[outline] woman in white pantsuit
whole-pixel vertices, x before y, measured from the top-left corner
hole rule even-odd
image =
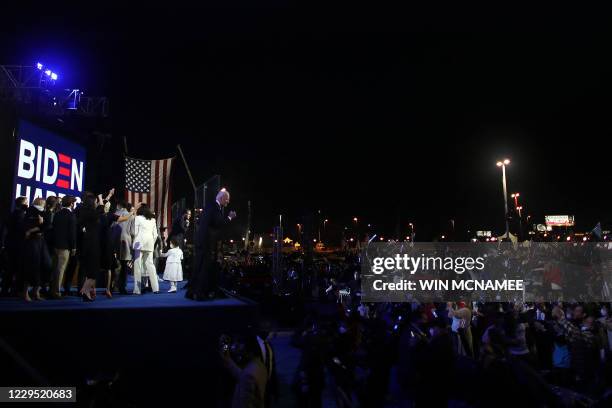
[[[133,257],[134,279],[134,287],[133,294],[141,294],[141,279],[143,275],[148,276],[151,287],[154,293],[159,293],[159,285],[155,267],[153,261],[153,253],[155,242],[158,236],[156,224],[154,216],[150,208],[143,203],[139,208],[133,226],[133,244],[134,253]]]

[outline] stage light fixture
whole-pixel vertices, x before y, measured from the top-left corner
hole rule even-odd
[[[58,79],[58,75],[57,74],[52,72],[51,75],[50,74],[52,80],[56,80]]]
[[[51,74],[51,71],[48,69],[43,72],[48,76],[52,75]]]
[[[43,66],[42,64],[38,62],[36,65],[37,67],[37,69],[42,70]]]

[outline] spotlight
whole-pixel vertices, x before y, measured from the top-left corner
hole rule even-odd
[[[52,80],[56,80],[58,79],[58,75],[57,74],[52,72],[51,75],[50,74]]]
[[[48,76],[52,75],[51,74],[51,71],[48,69],[43,72]]]
[[[37,67],[37,69],[42,70],[43,66],[42,64],[38,62],[36,65]]]

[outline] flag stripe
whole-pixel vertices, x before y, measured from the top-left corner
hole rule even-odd
[[[164,162],[157,161],[156,165],[156,169],[157,175],[156,177],[158,188],[157,187],[158,194],[156,198],[156,205],[157,211],[156,210],[158,226],[160,224],[160,215],[163,209],[163,194],[164,188],[161,182],[164,176],[163,168],[162,163]]]
[[[172,159],[165,160],[166,164],[165,168],[164,187],[164,201],[163,205],[164,209],[164,219],[163,224],[166,228],[169,222],[169,218],[168,214],[170,210],[169,199],[169,181]]]
[[[157,186],[156,171],[157,165],[157,161],[151,161],[150,182],[150,186],[149,201],[148,205],[149,205],[153,212],[156,212],[156,204]]]

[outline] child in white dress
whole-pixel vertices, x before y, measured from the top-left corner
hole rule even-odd
[[[165,253],[161,253],[160,256],[166,258],[166,262],[163,279],[170,282],[171,286],[167,293],[173,293],[177,291],[177,282],[182,281],[183,279],[182,263],[183,257],[183,252],[179,247],[176,239],[172,238],[170,241],[170,249]]]

